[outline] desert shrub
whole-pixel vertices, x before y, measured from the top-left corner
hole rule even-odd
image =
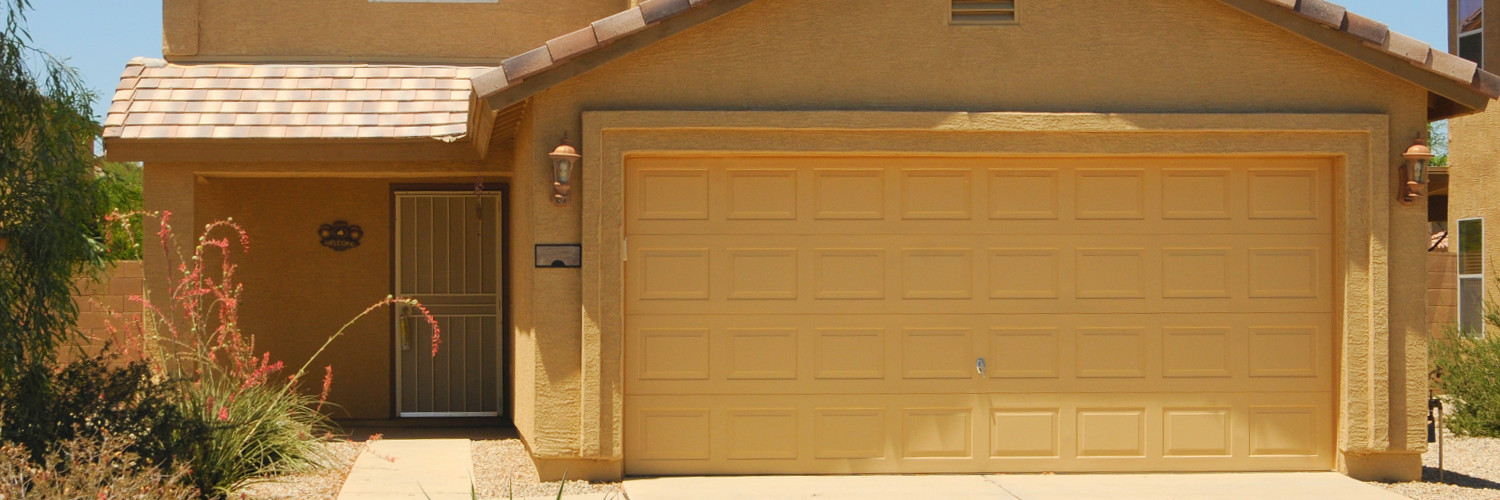
[[[143,230],[141,226],[143,209],[143,167],[137,163],[108,162],[104,161],[99,164],[99,175],[101,187],[107,198],[109,206],[114,212],[107,220],[118,223],[105,232],[104,244],[107,252],[113,259],[124,260],[140,260],[142,256]]]
[[[20,390],[0,395],[0,441],[21,445],[29,451],[34,462],[41,463],[58,443],[70,442],[76,438],[102,440],[104,436],[114,436],[117,442],[128,442],[130,452],[153,464],[171,468],[175,456],[205,436],[204,427],[196,420],[183,413],[173,398],[166,382],[157,380],[143,361],[123,362],[119,354],[107,346],[94,356],[77,360],[57,370],[30,370],[19,382]]]
[[[1454,331],[1442,338],[1434,339],[1432,347],[1435,372],[1434,386],[1448,398],[1450,412],[1446,417],[1446,426],[1456,434],[1479,436],[1500,437],[1500,336],[1476,337],[1462,335]],[[1488,321],[1496,321],[1497,316],[1489,315]]]
[[[285,365],[255,347],[255,335],[241,329],[239,315],[243,286],[235,279],[235,258],[249,251],[250,236],[231,219],[208,224],[189,253],[172,248],[170,213],[162,213],[159,234],[166,251],[168,268],[176,268],[170,287],[159,296],[131,298],[143,305],[144,314],[125,325],[125,336],[131,346],[138,349],[154,377],[172,381],[168,395],[184,415],[200,423],[204,433],[176,456],[192,470],[184,479],[208,496],[226,496],[249,482],[279,474],[326,466],[331,462],[319,442],[334,430],[334,425],[323,411],[333,372],[331,366],[324,367],[320,394],[302,386],[313,362],[352,324],[384,306],[402,303],[426,312],[415,300],[386,297],[363,311],[327,337],[321,347],[299,368],[284,376]],[[438,344],[436,319],[426,315],[434,330],[434,356]]]
[[[58,443],[38,461],[32,461],[32,453],[22,446],[11,444],[0,446],[0,499],[82,499],[87,498],[110,499],[169,500],[197,498],[198,492],[180,482],[186,473],[182,468],[165,469],[154,466],[129,451],[136,444],[126,438],[105,433],[95,437],[78,437]]]

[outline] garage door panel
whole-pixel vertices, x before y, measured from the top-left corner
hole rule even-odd
[[[1331,161],[1316,159],[1200,159],[1170,158],[1101,159],[872,158],[864,159],[754,158],[633,158],[627,190],[627,216],[633,234],[811,234],[1014,233],[1053,234],[1071,232],[1106,234],[1319,234],[1332,229]]]
[[[1332,464],[1334,424],[1331,405],[1321,392],[1190,394],[1160,393],[1109,394],[865,395],[801,396],[628,396],[625,402],[630,417],[625,428],[626,466],[630,474],[725,474],[866,473],[1160,471],[1290,470],[1324,469]],[[661,429],[678,424],[675,436]]]
[[[709,155],[626,158],[625,462],[628,474],[728,474],[1298,470],[1332,469],[1336,340],[1332,189],[1334,161],[1315,158],[1045,158]]]
[[[959,315],[641,315],[632,317],[626,332],[626,380],[632,394],[707,394],[726,391],[745,394],[940,393],[1010,392],[1251,391],[1331,390],[1333,383],[1333,322],[1326,313],[1293,314],[1065,315],[1025,314]],[[983,357],[986,371],[980,375],[975,363]]]
[[[1140,236],[1064,235],[958,235],[941,236],[803,235],[761,236],[633,236],[626,264],[627,307],[639,314],[671,313],[710,314],[732,305],[736,310],[773,313],[937,312],[946,313],[1027,312],[1301,312],[1332,311],[1332,242],[1329,236],[1181,235]]]

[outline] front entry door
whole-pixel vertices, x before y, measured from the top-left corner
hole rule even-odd
[[[414,307],[397,308],[396,357],[398,414],[403,417],[450,417],[499,416],[502,407],[503,391],[500,361],[504,357],[501,333],[501,192],[470,193],[448,192],[397,192],[396,197],[396,290],[399,297],[416,299],[426,306],[437,321],[439,332],[436,350],[431,326]]]

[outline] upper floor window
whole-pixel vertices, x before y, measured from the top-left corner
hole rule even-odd
[[[1483,68],[1484,48],[1484,15],[1483,0],[1458,0],[1457,33],[1457,55],[1465,59],[1476,62]]]
[[[1460,331],[1469,335],[1484,336],[1484,326],[1484,233],[1483,228],[1484,218],[1459,219],[1456,239],[1458,254],[1458,324]]]

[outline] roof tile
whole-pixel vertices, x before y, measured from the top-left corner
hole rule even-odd
[[[647,0],[640,3],[640,7],[643,17],[645,24],[653,24],[671,16],[686,10],[691,6],[687,0]]]
[[[595,47],[598,43],[592,25],[583,28],[550,40],[546,44],[554,60],[562,60]]]
[[[496,68],[492,71],[477,75],[473,78],[469,78],[469,82],[474,88],[474,95],[482,96],[497,92],[506,87],[510,86],[510,81],[505,80],[505,68]]]
[[[209,113],[218,112],[224,103],[217,101],[201,101],[192,101],[187,103],[186,111],[197,113]]]
[[[292,112],[295,104],[301,104],[288,101],[265,101],[255,103],[255,107],[254,111],[257,113],[285,113]]]
[[[1373,20],[1351,12],[1346,14],[1346,18],[1345,31],[1358,37],[1369,43],[1376,45],[1384,44],[1390,33],[1389,27],[1385,24]]]
[[[281,78],[285,76],[286,70],[286,66],[274,65],[258,65],[253,68],[250,76],[256,78]]]
[[[326,138],[354,138],[358,137],[358,131],[359,127],[345,126],[327,126],[321,128],[321,137]]]
[[[1500,76],[1495,75],[1486,71],[1476,71],[1475,78],[1471,85],[1484,91],[1489,95],[1500,95]]]
[[[1297,7],[1298,12],[1327,26],[1337,29],[1342,27],[1347,10],[1342,6],[1325,0],[1301,0]]]
[[[185,78],[212,78],[218,76],[219,67],[211,65],[201,65],[199,66],[193,66],[185,69],[185,71],[180,75]]]
[[[373,126],[362,126],[358,128],[357,137],[361,138],[380,137],[390,137],[395,135],[395,127]]]
[[[363,108],[363,103],[347,101],[341,102],[332,102],[328,103],[327,112],[341,114],[349,115],[361,113]]]
[[[602,44],[644,28],[646,23],[640,7],[634,7],[592,23],[598,42]]]
[[[254,68],[250,66],[228,66],[219,68],[218,76],[222,78],[248,78],[252,76],[253,70]]]
[[[1475,73],[1478,69],[1477,63],[1448,53],[1434,50],[1431,55],[1432,59],[1431,65],[1432,69],[1447,77],[1467,84],[1473,81]]]
[[[367,126],[378,125],[378,120],[381,115],[371,114],[342,114],[342,125]]]
[[[1431,47],[1426,43],[1401,33],[1391,31],[1385,45],[1380,47],[1392,54],[1409,60],[1416,63],[1426,65]]]
[[[504,60],[501,64],[509,80],[513,82],[540,71],[552,65],[553,61],[547,47],[545,45]]]
[[[318,113],[320,114],[328,112],[328,102],[295,102],[290,104],[288,112],[300,114]]]

